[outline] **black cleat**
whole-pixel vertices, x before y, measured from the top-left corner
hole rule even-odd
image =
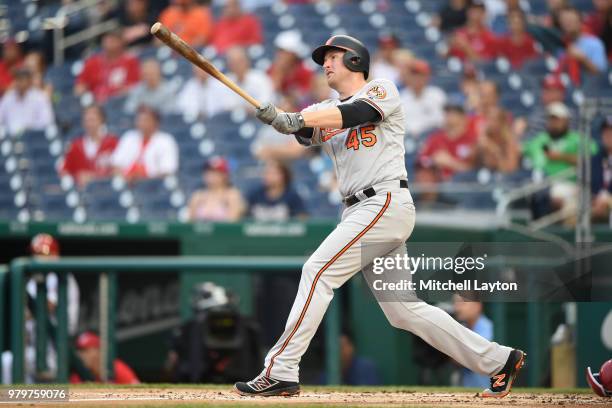
[[[505,365],[500,372],[491,378],[491,386],[482,392],[480,396],[484,397],[501,398],[506,396],[510,391],[513,383],[522,367],[524,366],[527,354],[522,351],[514,349],[511,353]]]
[[[299,383],[277,380],[271,378],[263,375],[261,375],[248,382],[237,382],[234,386],[234,391],[243,396],[291,396],[299,394],[300,390]]]

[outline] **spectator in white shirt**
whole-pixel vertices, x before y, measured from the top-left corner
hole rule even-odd
[[[446,100],[446,96],[443,90],[434,86],[428,85],[431,71],[429,66],[426,61],[416,59],[406,64],[402,67],[401,76],[405,88],[400,92],[400,96],[404,111],[405,121],[407,134],[412,137],[417,137],[423,133],[442,126],[444,119],[444,105]]]
[[[201,118],[206,118],[214,115],[224,110],[222,101],[230,97],[230,90],[215,79],[210,77],[206,72],[199,68],[194,66],[193,71],[193,76],[186,83],[178,94],[176,108],[185,115]]]
[[[12,134],[17,134],[27,130],[42,130],[54,123],[54,118],[51,104],[46,94],[41,90],[33,86],[33,79],[31,71],[25,68],[21,68],[15,72],[14,88],[6,92],[0,103],[0,125],[7,129]]]
[[[228,76],[232,80],[249,94],[259,101],[274,100],[274,92],[272,83],[267,74],[251,67],[251,62],[244,48],[240,47],[232,47],[226,51],[226,57],[228,68],[230,72]],[[224,101],[223,106],[223,110],[233,110],[237,108],[245,108],[251,106],[243,98],[231,91]],[[248,112],[255,112],[251,110]]]
[[[115,172],[128,180],[162,177],[176,172],[179,164],[178,147],[172,135],[159,130],[159,114],[148,106],[140,106],[136,118],[136,129],[127,131],[122,137],[111,159]]]
[[[400,43],[398,38],[392,33],[384,33],[380,35],[378,45],[378,51],[373,61],[370,76],[373,78],[380,78],[389,79],[397,85],[400,85],[400,73],[395,63],[395,54],[400,48]]]
[[[127,99],[124,108],[125,112],[129,114],[134,114],[141,105],[146,105],[164,114],[171,112],[174,107],[170,102],[174,100],[175,94],[175,89],[171,84],[163,79],[159,63],[154,59],[147,59],[141,65],[141,81],[129,91]]]

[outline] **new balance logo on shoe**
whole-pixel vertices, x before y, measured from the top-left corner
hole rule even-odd
[[[299,394],[300,390],[299,383],[277,380],[264,375],[261,375],[248,382],[237,382],[234,386],[234,391],[243,396],[290,396]]]
[[[493,383],[493,387],[501,387],[506,384],[505,383],[503,380],[506,378],[506,374],[501,374],[493,377],[494,380],[495,378],[495,382]]]
[[[512,350],[506,363],[499,373],[490,378],[491,386],[482,392],[480,396],[484,397],[501,398],[507,395],[510,391],[513,383],[522,367],[525,365],[526,353],[520,350]]]
[[[250,387],[256,391],[260,392],[265,390],[279,383],[279,381],[277,381],[271,378],[263,376],[260,376],[253,380],[248,383]]]

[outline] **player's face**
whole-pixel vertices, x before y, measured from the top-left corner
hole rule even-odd
[[[328,83],[330,87],[334,88],[344,80],[351,72],[351,71],[346,68],[343,61],[343,56],[345,51],[339,50],[331,50],[326,53],[323,66],[325,75]]]

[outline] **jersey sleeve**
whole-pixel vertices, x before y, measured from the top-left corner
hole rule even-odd
[[[359,94],[358,94],[356,99],[364,101],[378,111],[381,117],[380,122],[400,108],[401,103],[398,89],[391,81],[383,79],[376,79],[367,84]]]

